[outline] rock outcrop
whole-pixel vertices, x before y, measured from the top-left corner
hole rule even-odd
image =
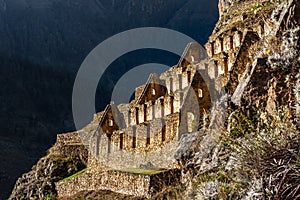
[[[77,172],[85,168],[87,164],[87,153],[88,153],[77,133],[70,133],[68,134],[58,135],[56,144],[50,149],[46,157],[41,158],[35,166],[33,166],[31,171],[23,175],[18,180],[15,185],[13,192],[10,197],[10,199],[50,199],[54,198],[57,194],[54,183],[72,175]]]
[[[298,84],[300,54],[299,29],[300,12],[299,1],[238,1],[234,2],[220,1],[220,7],[221,17],[215,28],[214,33],[206,46],[210,52],[211,58],[220,64],[222,68],[230,71],[221,77],[227,94],[225,110],[213,109],[211,116],[225,114],[225,123],[221,126],[195,133],[195,135],[183,137],[179,145],[177,158],[182,164],[186,187],[189,191],[184,194],[187,198],[196,199],[298,199],[300,194],[299,185],[300,170],[299,161],[300,151],[299,146],[300,142],[298,118]],[[240,49],[226,47],[227,43],[234,48],[234,37],[230,39],[233,30],[242,32]]]

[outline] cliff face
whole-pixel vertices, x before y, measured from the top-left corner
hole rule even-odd
[[[216,63],[215,71],[218,75],[218,87],[224,88],[225,92],[214,104],[211,110],[210,117],[206,116],[207,125],[194,133],[182,133],[177,150],[174,156],[180,166],[180,173],[171,174],[176,180],[172,184],[164,183],[155,194],[151,193],[151,183],[155,185],[152,174],[139,173],[117,172],[102,168],[100,172],[96,168],[103,165],[99,163],[88,163],[89,169],[66,180],[57,182],[80,168],[69,167],[68,173],[61,173],[59,178],[54,178],[46,172],[45,177],[52,184],[56,183],[56,189],[66,193],[59,198],[94,197],[109,189],[123,193],[130,191],[133,196],[121,196],[117,198],[127,198],[150,197],[154,199],[170,198],[181,199],[296,199],[300,197],[300,154],[299,113],[300,59],[300,42],[299,38],[300,28],[300,4],[297,0],[283,1],[260,1],[256,0],[238,1],[233,1],[220,0],[219,6],[220,12],[220,18],[206,46],[210,61]],[[83,147],[77,140],[74,147],[66,135],[62,135],[54,147],[59,146],[59,154],[72,147],[77,148],[75,156],[85,159]],[[33,189],[23,182],[25,176],[19,180],[11,197],[13,199],[21,195],[28,198],[32,193]],[[97,126],[97,116],[94,121],[84,129],[87,135],[92,134]],[[35,176],[30,176],[29,180],[36,184],[36,189],[41,187]],[[57,191],[53,186],[50,192],[37,197],[43,197],[51,194],[55,195]],[[122,184],[110,181],[108,177],[112,177],[121,180]],[[49,164],[43,165],[37,164],[44,169],[48,169]],[[160,183],[170,179],[169,172],[164,179]],[[29,176],[37,171],[35,166]],[[127,188],[125,182],[132,183]],[[30,197],[36,197],[39,193],[35,193]]]
[[[18,180],[12,193],[10,199],[47,199],[55,198],[56,194],[56,191],[54,183],[72,175],[86,168],[87,160],[87,156],[88,152],[82,143],[80,138],[77,133],[70,133],[66,134],[57,136],[57,141],[53,147],[49,150],[47,155],[39,160],[36,165],[33,166],[31,171],[27,173],[22,175]]]
[[[191,137],[187,133],[181,140],[177,157],[182,163],[185,176],[185,182],[190,191],[186,194],[189,198],[197,199],[298,199],[300,194],[299,185],[300,170],[299,161],[300,150],[298,97],[299,71],[299,24],[299,1],[220,1],[221,16],[209,41],[206,46],[211,58],[217,62],[221,69],[227,71],[221,77],[226,93],[212,111],[210,129],[202,130]],[[239,48],[235,48],[234,32],[239,32],[241,36],[239,41],[243,42]],[[219,124],[218,116],[225,116],[224,124]]]

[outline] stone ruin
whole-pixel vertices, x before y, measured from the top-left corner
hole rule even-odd
[[[84,142],[89,151],[88,168],[96,170],[102,170],[107,167],[114,169],[137,168],[145,166],[150,163],[153,168],[163,168],[172,169],[178,167],[174,156],[180,137],[183,133],[194,132],[207,125],[204,120],[205,116],[209,116],[210,110],[220,95],[224,86],[228,83],[230,79],[240,78],[240,71],[241,66],[237,67],[235,63],[243,63],[238,59],[245,58],[245,52],[251,58],[251,52],[248,52],[249,46],[249,41],[253,41],[253,35],[258,38],[264,37],[270,31],[265,24],[259,23],[254,30],[243,29],[238,27],[232,28],[224,28],[211,36],[205,47],[206,51],[198,43],[191,43],[187,45],[178,63],[167,71],[161,74],[151,74],[145,84],[135,89],[135,97],[130,103],[117,105],[112,102],[106,106],[105,110],[95,115],[94,123],[97,122],[96,128],[87,134],[82,130],[78,132],[86,137]],[[236,74],[236,78],[231,74]]]
[[[174,154],[178,145],[178,142],[182,133],[197,131],[204,125],[202,121],[203,116],[209,114],[212,103],[212,99],[215,95],[215,80],[218,76],[217,68],[213,67],[214,63],[209,63],[206,58],[207,54],[199,44],[195,43],[190,43],[186,48],[177,65],[174,66],[160,75],[156,74],[151,74],[145,84],[135,89],[135,98],[128,104],[115,105],[113,102],[106,106],[105,110],[97,115],[99,123],[97,128],[89,139],[88,145],[90,154],[89,163],[92,168],[102,170],[106,165],[113,169],[136,168],[150,164],[153,168],[177,168],[176,161],[174,158]]]
[[[116,169],[129,168],[138,168],[148,163],[158,168],[176,168],[176,162],[173,156],[182,133],[192,132],[196,131],[205,126],[203,119],[204,115],[209,115],[210,110],[221,91],[223,86],[227,84],[232,77],[230,75],[234,69],[235,64],[243,57],[245,57],[245,51],[249,59],[252,53],[245,50],[249,48],[249,42],[262,37],[270,31],[264,23],[258,23],[254,30],[234,28],[228,29],[225,28],[211,36],[205,47],[206,51],[198,44],[194,43],[188,44],[181,57],[177,65],[174,66],[160,75],[156,74],[151,74],[146,84],[136,88],[135,93],[135,99],[128,104],[115,105],[112,101],[100,115],[98,127],[90,139],[89,144],[90,157],[94,167],[99,166],[108,166]]]
[[[242,76],[249,64],[255,63],[255,52],[251,50],[262,38],[275,35],[284,20],[289,7],[287,7],[285,12],[280,16],[277,22],[258,20],[250,26],[246,26],[246,16],[241,14],[236,17],[231,17],[228,24],[217,24],[214,32],[205,46],[206,52],[199,44],[193,43],[188,44],[179,62],[161,75],[151,74],[146,84],[136,88],[134,100],[127,104],[116,105],[112,102],[106,107],[104,111],[97,114],[91,124],[94,124],[90,131],[82,130],[78,133],[84,137],[83,143],[88,147],[88,171],[98,171],[86,173],[73,180],[56,184],[59,196],[70,195],[80,187],[90,191],[90,184],[96,189],[109,189],[116,192],[133,195],[151,197],[152,187],[161,182],[168,186],[163,180],[172,180],[168,178],[152,181],[155,177],[148,175],[129,173],[121,169],[144,168],[159,170],[163,169],[176,170],[177,162],[174,157],[181,135],[185,133],[191,133],[207,126],[208,123],[204,121],[210,113],[212,107],[221,95],[224,85],[229,94],[233,94],[231,98],[234,103],[234,96],[233,92],[239,86],[232,84],[244,81]],[[179,176],[170,173],[168,175],[173,178]],[[225,15],[225,11],[221,4],[222,14]],[[84,182],[83,186],[77,185]]]
[[[177,164],[174,156],[180,137],[183,133],[195,132],[208,124],[202,119],[209,115],[212,105],[218,100],[223,87],[228,83],[230,79],[240,78],[240,69],[246,66],[236,66],[240,61],[246,57],[250,59],[252,55],[249,49],[253,42],[263,37],[271,31],[268,25],[260,22],[252,30],[242,29],[243,26],[225,27],[216,31],[209,39],[205,46],[206,50],[197,43],[191,43],[187,45],[178,63],[167,71],[161,74],[151,74],[145,84],[135,89],[135,97],[130,103],[117,105],[112,102],[106,106],[105,110],[99,113],[95,116],[94,123],[97,122],[97,128],[90,133],[84,143],[88,147],[89,155],[89,168],[97,170],[102,170],[107,167],[115,169],[134,168],[145,166],[150,163],[153,168],[166,168],[168,169],[177,168]],[[237,18],[235,22],[243,23],[243,19]]]

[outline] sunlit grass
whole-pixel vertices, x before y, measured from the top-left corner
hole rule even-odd
[[[62,181],[66,181],[74,178],[78,176],[87,170],[87,168],[86,168],[82,170],[77,172],[77,173],[74,174],[61,180]]]

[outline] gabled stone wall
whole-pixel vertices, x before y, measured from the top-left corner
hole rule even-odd
[[[136,98],[128,104],[124,104],[120,105],[115,108],[117,116],[110,116],[121,118],[119,119],[112,119],[114,123],[120,121],[124,122],[124,126],[119,126],[108,135],[102,127],[98,128],[90,139],[89,145],[90,157],[89,163],[94,166],[98,163],[117,169],[128,168],[137,168],[150,162],[153,166],[161,168],[176,168],[177,164],[174,156],[180,137],[180,133],[187,132],[192,132],[197,130],[204,114],[208,114],[212,105],[210,97],[210,89],[215,90],[215,86],[214,81],[218,78],[220,70],[210,60],[202,60],[206,53],[200,47],[193,43],[190,43],[185,50],[178,64],[159,76],[154,74],[151,74],[146,84],[136,88]],[[105,111],[99,119],[102,123],[108,117],[111,112]],[[219,45],[220,50],[223,50],[224,42],[220,40],[216,47]],[[201,79],[201,74],[206,77]],[[194,99],[191,99],[192,93]],[[208,84],[204,83],[208,80]]]
[[[119,130],[114,133],[111,138],[110,138],[105,135],[100,133],[96,136],[91,138],[90,152],[94,156],[89,159],[99,159],[103,163],[107,162],[108,165],[116,167],[117,169],[138,167],[151,161],[154,166],[168,168],[174,164],[175,160],[172,155],[177,147],[178,137],[179,117],[179,113],[174,113],[163,118],[151,120],[147,123],[142,123],[138,125],[130,126],[124,129]],[[168,159],[157,159],[162,156],[162,151]],[[95,163],[97,161],[90,161]],[[122,162],[119,162],[121,158]]]
[[[184,69],[176,66],[161,74],[159,78],[154,82],[161,82],[166,89],[165,95],[156,98],[148,101],[137,103],[143,96],[147,89],[151,83],[151,75],[147,84],[136,89],[139,93],[138,98],[129,104],[123,104],[117,107],[121,117],[122,117],[126,127],[115,130],[110,137],[104,134],[100,127],[90,140],[90,149],[91,155],[89,163],[100,163],[117,169],[128,168],[137,168],[150,162],[156,167],[171,168],[178,167],[173,156],[178,144],[180,137],[180,133],[196,131],[201,124],[203,115],[210,113],[211,102],[209,89],[215,90],[214,80],[218,74],[218,70],[213,64],[207,60],[199,63],[185,65]],[[99,162],[93,160],[99,158]],[[206,76],[204,79],[200,76]],[[188,50],[185,51],[189,55]],[[208,84],[204,83],[208,80]]]

